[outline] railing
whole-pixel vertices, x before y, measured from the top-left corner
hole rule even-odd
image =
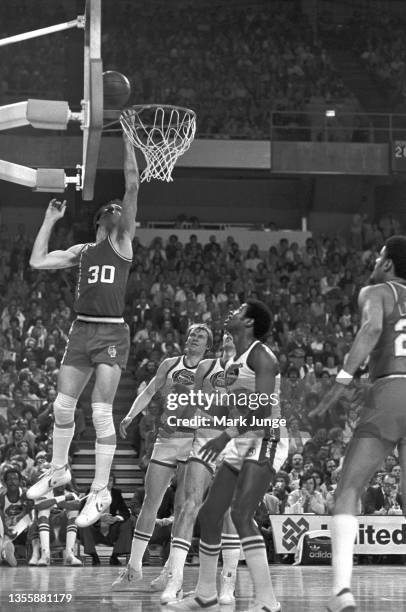
[[[406,114],[388,114],[382,113],[368,114],[340,112],[339,110],[316,110],[307,112],[279,111],[271,112],[271,141],[297,141],[320,142],[387,143],[394,140],[406,140]]]

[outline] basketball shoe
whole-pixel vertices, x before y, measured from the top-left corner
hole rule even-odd
[[[64,561],[64,565],[74,567],[84,566],[82,562],[79,558],[75,556],[72,550],[66,550],[68,551],[64,551],[63,555]]]
[[[39,480],[27,490],[26,494],[28,499],[36,500],[37,499],[44,496],[55,488],[65,485],[71,481],[71,473],[67,464],[61,467],[56,467],[52,465],[44,472]]]
[[[221,609],[218,603],[217,596],[211,600],[202,600],[199,596],[194,593],[190,596],[180,601],[174,602],[166,605],[164,610],[172,610],[175,612],[194,612],[202,610],[212,612],[221,612]]]
[[[124,591],[133,590],[143,584],[143,577],[142,570],[137,570],[133,568],[129,563],[120,573],[118,577],[112,584],[112,591]]]
[[[10,541],[6,535],[3,541],[3,545],[1,551],[1,559],[6,561],[11,567],[17,567],[17,562],[15,556],[15,549],[14,545],[11,540]]]
[[[355,612],[356,608],[354,597],[349,589],[343,589],[342,591],[333,597],[331,599],[328,604],[327,609],[328,612]]]
[[[91,490],[88,496],[85,506],[75,520],[76,525],[81,528],[87,527],[95,523],[100,517],[104,513],[109,510],[111,503],[111,496],[106,486],[102,489],[98,490]]]
[[[221,572],[220,584],[220,588],[219,603],[222,605],[230,605],[235,604],[235,598],[234,593],[235,589],[236,575],[230,572],[226,575]]]
[[[37,564],[38,567],[45,567],[50,566],[50,554],[49,550],[42,550],[41,552],[41,556]]]
[[[151,581],[150,586],[151,590],[154,591],[162,591],[165,589],[168,582],[169,576],[169,570],[167,566],[164,566],[160,573],[155,579]]]
[[[183,584],[182,576],[176,576],[169,574],[168,582],[161,596],[160,601],[161,605],[165,605],[181,600],[183,597],[182,582]]]

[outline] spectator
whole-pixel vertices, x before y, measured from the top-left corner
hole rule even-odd
[[[287,504],[290,491],[289,486],[289,476],[286,472],[280,471],[276,476],[274,485],[271,492],[266,493],[264,497],[264,503],[267,510],[268,514],[284,514]]]
[[[325,514],[325,503],[321,494],[321,493],[316,490],[316,482],[311,474],[305,474],[300,478],[299,489],[292,491],[289,496],[287,506],[288,513],[297,514],[305,514],[309,513],[318,514]]]
[[[391,474],[386,474],[383,479],[382,485],[378,487],[369,487],[366,492],[364,503],[365,514],[385,515],[390,514],[402,514],[402,506],[403,508],[402,498],[398,491],[398,487],[395,476]]]
[[[18,469],[11,467],[6,469],[3,475],[3,479],[5,484],[5,491],[0,493],[0,532],[4,534],[0,539],[1,557],[10,565],[14,567],[18,564],[15,557],[15,546],[19,545],[26,546],[27,542],[27,528],[31,521],[29,514],[32,507],[32,502],[27,500],[25,489],[21,487],[21,475]],[[16,538],[15,531],[19,532]]]
[[[92,526],[80,529],[80,538],[84,546],[85,554],[92,556],[92,565],[100,565],[100,560],[95,548],[96,544],[101,543],[108,545],[113,546],[113,551],[110,557],[109,565],[121,565],[119,555],[130,554],[132,534],[134,524],[131,519],[130,512],[122,496],[121,490],[115,486],[115,478],[113,474],[110,477],[108,487],[111,493],[112,499],[109,512],[102,515],[99,521]]]

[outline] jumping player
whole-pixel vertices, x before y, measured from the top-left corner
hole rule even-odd
[[[406,384],[406,236],[392,236],[386,242],[377,259],[371,277],[372,285],[365,286],[360,292],[358,300],[361,313],[361,325],[345,363],[345,367],[337,375],[335,384],[319,407],[319,415],[334,405],[359,368],[369,355],[369,374],[372,382],[367,405],[347,450],[340,477],[335,494],[335,506],[331,523],[333,562],[333,596],[328,605],[329,612],[354,612],[356,608],[354,598],[350,590],[353,558],[353,548],[358,529],[357,508],[361,493],[373,474],[382,464],[386,456],[398,445],[402,466],[402,471],[406,470],[406,417],[405,408]]]
[[[267,427],[258,426],[263,418],[270,418],[273,404],[278,415],[279,369],[275,355],[260,341],[268,334],[271,322],[271,315],[264,303],[250,299],[237,310],[231,313],[225,323],[225,327],[232,335],[237,355],[227,364],[225,373],[227,393],[236,393],[237,403],[246,414],[246,422],[241,414],[241,423],[227,428],[221,435],[207,442],[201,449],[201,455],[204,460],[214,460],[231,439],[235,439],[225,452],[224,460],[216,474],[207,498],[199,513],[201,531],[199,580],[194,594],[182,601],[168,605],[168,609],[189,611],[198,610],[220,610],[216,592],[216,573],[221,541],[221,532],[224,514],[231,504],[231,517],[239,535],[255,590],[255,605],[251,612],[280,612],[281,608],[275,597],[270,576],[264,541],[253,519],[254,514],[269,485],[273,463],[277,470],[287,456],[287,439],[274,435]],[[256,423],[250,424],[254,415]]]
[[[161,596],[161,604],[167,604],[177,600],[176,596],[182,588],[184,566],[191,542],[194,524],[216,467],[216,462],[202,459],[200,451],[208,439],[218,436],[219,428],[212,424],[206,427],[202,427],[197,430],[186,469],[184,482],[185,490],[185,502],[182,506],[176,524],[172,530],[171,552],[168,561],[168,568],[163,570],[164,578],[168,577],[168,582]],[[201,413],[205,418],[209,417],[212,423],[214,415],[219,418],[228,416],[227,403],[222,404],[222,398],[226,395],[224,370],[227,363],[235,353],[232,335],[225,331],[223,338],[223,353],[221,358],[202,360],[198,366],[195,379],[195,391],[201,390],[206,396],[212,399]],[[240,555],[240,541],[227,511],[223,527],[222,544],[223,566],[222,570],[219,603],[225,605],[233,604],[235,600],[234,595],[237,568]]]
[[[155,376],[134,402],[130,410],[120,425],[120,434],[126,438],[126,430],[132,421],[148,404],[159,390],[167,402],[161,419],[162,425],[159,430],[145,478],[145,498],[135,527],[129,563],[112,585],[113,590],[126,590],[136,588],[142,580],[142,559],[153,531],[157,513],[167,488],[175,470],[177,470],[177,485],[174,514],[176,523],[181,507],[184,502],[184,476],[187,462],[192,446],[195,430],[187,426],[174,428],[167,420],[169,416],[181,416],[182,410],[172,411],[168,401],[171,393],[178,397],[180,393],[186,393],[194,388],[196,370],[205,353],[212,346],[212,332],[208,326],[197,323],[189,328],[184,355],[165,359],[160,365]]]
[[[76,288],[74,308],[77,316],[71,327],[68,342],[58,377],[58,394],[54,404],[53,456],[50,469],[26,492],[29,499],[37,499],[46,495],[51,489],[65,485],[72,479],[67,463],[69,447],[74,434],[74,415],[77,401],[94,371],[95,383],[91,397],[93,422],[96,432],[95,461],[95,474],[87,502],[76,520],[77,527],[86,527],[94,523],[109,506],[111,499],[107,486],[116,445],[116,437],[112,414],[112,406],[122,371],[126,364],[130,345],[129,329],[123,318],[125,291],[132,260],[132,243],[135,233],[135,222],[139,184],[139,173],[134,151],[128,138],[124,135],[124,160],[125,194],[121,205],[116,200],[102,207],[95,216],[96,243],[74,245],[65,251],[48,252],[48,244],[55,223],[65,215],[66,202],[51,201],[33,247],[30,263],[35,269],[60,269],[78,266],[78,279]]]

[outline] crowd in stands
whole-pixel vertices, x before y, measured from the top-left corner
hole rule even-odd
[[[269,138],[270,110],[303,111],[307,105],[316,112],[328,102],[332,104],[349,98],[349,93],[334,68],[326,50],[316,38],[308,21],[298,8],[290,3],[247,3],[241,4],[225,3],[221,6],[183,6],[175,8],[166,3],[134,7],[134,23],[128,23],[127,15],[116,11],[107,3],[109,28],[104,33],[105,63],[128,74],[135,88],[133,99],[139,101],[175,104],[196,109],[198,116],[198,130],[201,135],[237,138]],[[123,31],[127,31],[131,34],[123,38]]]
[[[103,23],[102,50],[105,69],[117,70],[127,75],[132,85],[131,103],[167,103],[193,108],[198,114],[198,132],[201,136],[252,139],[270,138],[270,111],[291,111],[290,117],[279,117],[278,126],[307,126],[312,128],[311,135],[316,140],[321,138],[325,109],[330,105],[352,113],[358,105],[335,70],[328,53],[296,3],[266,2],[224,3],[220,7],[185,3],[175,8],[168,3],[123,3],[123,10],[117,10],[117,2],[103,2]],[[64,99],[73,71],[67,69],[70,59],[68,41],[69,33],[55,34],[2,48],[2,67],[0,71],[0,103],[18,99],[18,94]],[[38,11],[32,11],[30,2],[8,0],[0,6],[0,36],[6,36],[72,19],[63,5],[45,0],[38,1]],[[310,113],[308,121],[295,113],[305,110]]]
[[[389,215],[375,224],[355,214],[347,237],[313,236],[302,247],[285,239],[261,253],[254,244],[245,254],[231,236],[221,245],[213,235],[207,244],[200,244],[192,229],[188,243],[181,244],[175,232],[165,244],[159,236],[146,246],[134,239],[134,262],[129,279],[125,317],[131,326],[132,348],[130,363],[136,389],[140,392],[154,375],[161,360],[181,353],[188,325],[203,321],[212,327],[214,339],[213,356],[221,356],[223,315],[249,297],[256,297],[267,303],[274,316],[274,324],[267,342],[279,359],[282,375],[281,400],[282,416],[287,419],[290,440],[289,459],[264,501],[269,512],[331,512],[333,495],[345,449],[357,423],[369,386],[366,367],[360,371],[353,384],[332,411],[320,416],[314,410],[333,382],[360,325],[356,302],[358,292],[369,276],[373,262],[384,240],[400,230],[398,221]],[[72,310],[74,271],[32,271],[28,264],[33,238],[22,223],[13,236],[5,225],[0,226],[0,429],[0,513],[4,506],[6,489],[14,487],[18,512],[12,513],[10,526],[21,520],[20,496],[50,459],[52,448],[53,404],[56,394],[56,380],[73,314]],[[398,510],[401,505],[398,495],[399,466],[396,458],[388,459],[388,466],[377,474],[363,502],[362,511],[386,512]],[[137,417],[132,441],[142,465],[147,465],[161,412],[161,400],[155,397],[146,413]],[[52,240],[51,248],[66,248],[75,242],[68,225],[61,225]],[[70,453],[77,451],[86,424],[83,407],[79,404],[76,419],[76,434]],[[62,492],[63,502],[71,502],[75,490]],[[104,527],[104,536],[116,520]],[[390,501],[384,492],[390,489]]]
[[[406,113],[406,42],[405,25],[399,15],[391,14],[386,11],[368,11],[360,13],[355,13],[353,17],[346,25],[349,40],[356,54],[362,61],[366,69],[385,92],[391,105],[391,110],[400,113]]]

